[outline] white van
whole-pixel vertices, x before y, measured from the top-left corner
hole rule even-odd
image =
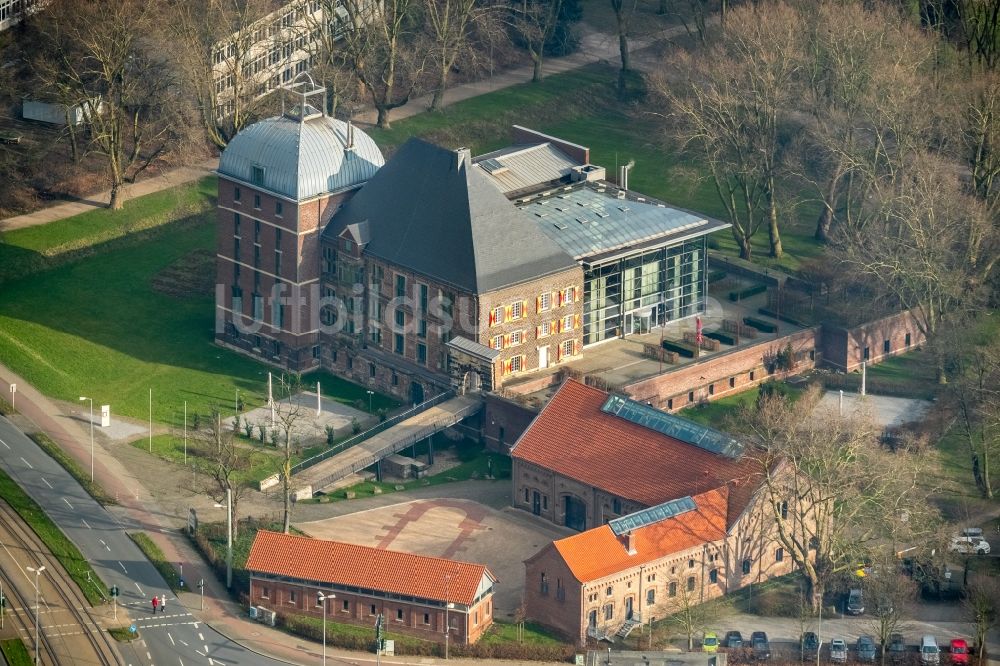
[[[920,645],[920,655],[921,663],[926,664],[938,664],[939,660],[940,650],[938,645],[934,636],[930,635],[926,635],[922,637]]]

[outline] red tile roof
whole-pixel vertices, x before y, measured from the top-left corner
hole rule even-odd
[[[728,525],[732,525],[750,502],[762,479],[760,462],[750,455],[734,459],[705,450],[600,410],[608,396],[606,392],[569,379],[560,388],[516,443],[511,453],[513,457],[580,481],[614,495],[649,507],[730,484]]]
[[[425,599],[469,605],[473,603],[483,577],[496,578],[486,566],[482,565],[332,541],[328,541],[262,530],[257,533],[245,566],[250,571],[337,585],[350,586]]]
[[[693,497],[697,509],[636,529],[632,531],[634,554],[630,555],[625,546],[624,537],[616,537],[608,524],[556,541],[552,544],[579,582],[586,583],[703,544],[722,540],[726,537],[727,489],[722,488]]]

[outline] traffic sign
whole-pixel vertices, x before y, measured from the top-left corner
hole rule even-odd
[[[199,589],[203,589],[204,587],[204,579],[200,579],[198,585]]]
[[[113,585],[110,590],[110,593],[112,597],[118,597],[119,595],[119,589],[117,585]]]
[[[134,623],[130,625],[129,630],[133,634],[137,632],[137,628],[135,624]]]
[[[179,581],[179,586],[180,588],[184,588],[185,586],[185,582],[183,578],[180,578]]]

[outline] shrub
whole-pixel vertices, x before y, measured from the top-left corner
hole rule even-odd
[[[351,426],[352,434],[356,435],[361,432],[361,425],[356,417],[352,417]]]
[[[243,423],[243,427],[245,434],[248,439],[252,438],[254,430],[254,425],[247,420]]]
[[[667,340],[663,340],[661,344],[665,350],[671,351],[688,358],[694,358],[696,355],[696,350],[691,346],[681,343]]]
[[[767,289],[767,284],[760,284],[738,291],[731,291],[728,296],[729,300],[735,302],[766,291]]]
[[[710,284],[721,281],[726,278],[727,274],[725,270],[719,270],[710,271],[707,277],[707,282]]]
[[[335,428],[330,425],[326,425],[325,428],[326,438],[326,442],[327,446],[332,446],[334,442],[335,438]]]
[[[232,422],[232,428],[234,435],[238,435],[240,430],[241,424],[241,418],[237,415]]]
[[[777,329],[777,325],[751,317],[743,317],[743,323],[765,333],[774,333]]]
[[[266,432],[266,428],[264,424],[258,424],[257,429],[260,443],[264,443],[265,439]]]

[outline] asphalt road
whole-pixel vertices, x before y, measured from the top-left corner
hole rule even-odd
[[[125,663],[131,666],[191,665],[196,664],[270,666],[284,663],[258,655],[227,639],[196,619],[174,598],[165,581],[128,536],[123,525],[89,495],[59,464],[49,457],[31,440],[4,418],[0,417],[0,465],[43,509],[77,547],[107,585],[117,585],[120,591],[119,606],[127,609],[140,634],[140,640],[119,646]],[[153,615],[151,601],[152,595],[167,596],[166,610]],[[118,615],[124,626],[126,613]]]

